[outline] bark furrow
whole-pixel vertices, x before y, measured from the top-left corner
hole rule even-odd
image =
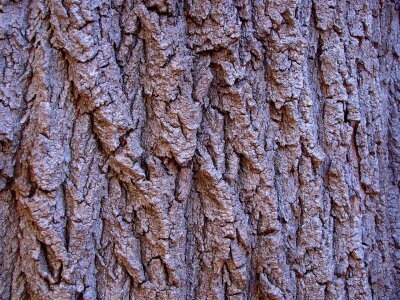
[[[400,15],[394,1],[296,0],[0,0],[0,299],[400,299]]]

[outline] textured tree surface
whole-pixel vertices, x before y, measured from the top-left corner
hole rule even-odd
[[[77,0],[0,0],[0,299],[386,299],[400,299],[400,22],[394,1],[384,0]]]

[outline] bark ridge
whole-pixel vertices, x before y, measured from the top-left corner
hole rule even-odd
[[[0,0],[0,299],[400,299],[400,63],[399,14],[394,1],[296,0]]]

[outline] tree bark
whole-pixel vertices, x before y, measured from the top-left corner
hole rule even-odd
[[[394,1],[288,0],[32,0],[12,1],[0,0],[0,298],[11,299],[400,299],[400,22]]]

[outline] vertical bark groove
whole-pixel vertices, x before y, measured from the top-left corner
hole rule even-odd
[[[0,299],[400,299],[400,147],[399,14],[394,1],[272,0],[75,0],[2,0],[0,4],[0,230]]]

